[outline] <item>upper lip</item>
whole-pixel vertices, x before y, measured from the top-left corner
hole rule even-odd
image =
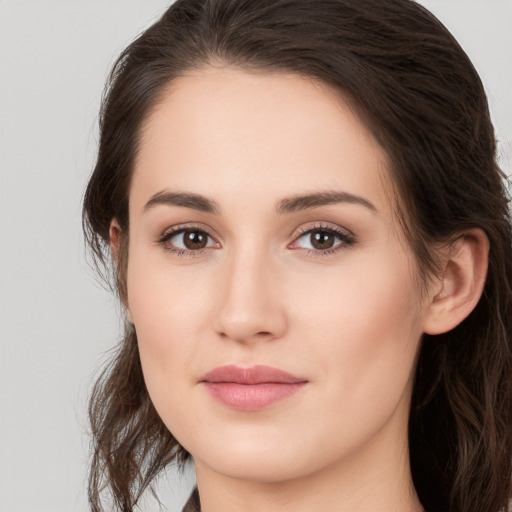
[[[276,368],[263,365],[258,365],[247,368],[239,367],[235,365],[224,365],[216,368],[205,374],[200,380],[200,382],[221,383],[253,384],[272,383],[293,384],[307,382],[307,380],[296,376],[282,370]]]

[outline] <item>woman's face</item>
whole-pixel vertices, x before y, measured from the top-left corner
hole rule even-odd
[[[194,457],[198,471],[259,481],[283,481],[374,457],[391,458],[407,446],[407,420],[415,361],[427,307],[418,288],[415,261],[394,218],[386,155],[354,113],[331,88],[293,74],[257,74],[226,67],[205,67],[177,79],[145,123],[130,193],[130,227],[127,276],[128,305],[137,333],[145,379],[153,404],[170,431]]]

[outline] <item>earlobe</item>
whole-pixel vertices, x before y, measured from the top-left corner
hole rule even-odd
[[[127,306],[125,309],[125,315],[127,322],[133,325],[134,324],[132,315],[130,310]]]
[[[489,243],[487,236],[480,228],[474,228],[463,233],[454,241],[443,262],[443,272],[441,281],[437,281],[437,287],[434,291],[424,319],[424,332],[433,335],[447,332],[462,322],[476,306],[482,294],[487,274]]]

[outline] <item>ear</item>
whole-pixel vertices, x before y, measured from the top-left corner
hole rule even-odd
[[[444,333],[454,328],[466,318],[476,306],[482,294],[487,274],[489,246],[489,242],[485,232],[477,227],[464,232],[454,241],[444,259],[441,280],[436,282],[424,320],[423,329],[425,333],[433,335]]]
[[[121,236],[122,232],[120,225],[116,218],[113,218],[110,224],[109,231],[109,239],[110,247],[114,261],[118,261],[120,245]]]
[[[121,243],[122,230],[117,219],[113,218],[110,224],[109,231],[109,239],[110,247],[112,255],[117,267],[118,267],[119,263],[119,259]],[[123,293],[121,293],[121,301],[125,307],[125,316],[129,323],[133,324],[133,320],[130,309],[127,304],[127,300]],[[118,271],[118,287],[120,286],[119,275]]]

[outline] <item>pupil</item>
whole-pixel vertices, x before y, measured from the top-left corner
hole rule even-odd
[[[316,231],[312,233],[312,245],[317,249],[328,249],[333,247],[334,243],[334,235],[331,233],[323,231]]]
[[[205,247],[207,242],[207,238],[202,232],[196,231],[188,230],[190,231],[185,231],[184,238],[184,245],[189,249],[200,249]]]

